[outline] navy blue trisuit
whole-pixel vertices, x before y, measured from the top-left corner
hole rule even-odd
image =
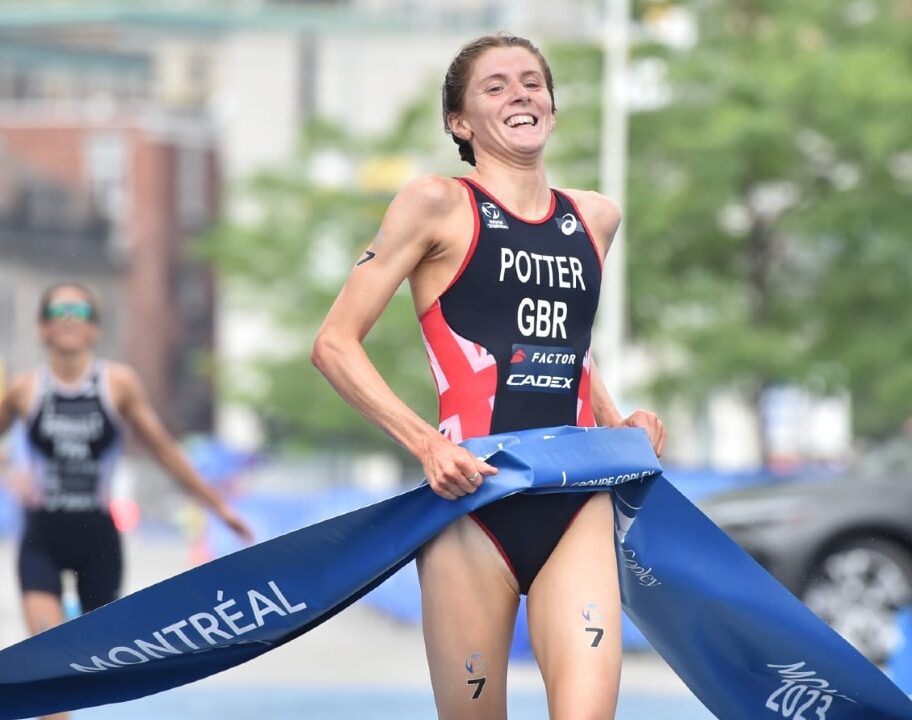
[[[26,418],[27,472],[34,489],[35,503],[26,507],[18,566],[21,591],[44,591],[59,596],[62,592],[61,573],[66,570],[74,571],[82,612],[88,612],[117,598],[122,578],[122,553],[120,536],[109,510],[111,476],[122,449],[121,420],[110,396],[106,363],[96,359],[81,380],[70,386],[57,380],[46,365],[38,369],[37,390]]]
[[[590,396],[590,339],[600,292],[602,258],[574,201],[561,191],[551,190],[551,207],[542,219],[532,220],[515,216],[475,181],[459,178],[470,197],[474,215],[474,231],[470,249],[451,283],[419,320],[439,396],[439,428],[456,443],[472,437],[532,428],[563,425],[595,426]],[[471,516],[494,542],[517,579],[521,593],[528,593],[533,580],[582,506],[592,497],[590,493],[523,494],[519,493],[479,509]]]

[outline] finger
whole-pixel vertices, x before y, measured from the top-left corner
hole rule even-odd
[[[435,480],[431,485],[432,489],[438,494],[447,499],[454,500],[461,496],[465,495],[465,491],[461,490],[451,479],[445,477],[439,480]]]
[[[643,414],[641,410],[636,410],[624,420],[626,424],[632,427],[644,427],[643,420]]]
[[[460,495],[470,494],[475,492],[476,488],[475,481],[476,475],[470,472],[467,476],[461,474],[451,478],[451,484],[454,488],[455,493],[457,488],[460,492]]]
[[[478,462],[474,456],[467,454],[464,462],[461,457],[454,465],[452,469],[448,474],[450,481],[459,487],[466,493],[473,493],[477,488],[482,478],[480,470],[478,466]]]
[[[429,483],[428,484],[434,492],[445,500],[455,500],[456,496],[448,490],[446,488],[442,487],[436,483]]]
[[[642,427],[646,430],[647,435],[656,455],[660,455],[663,442],[663,427],[660,421],[655,417],[650,417],[646,423]]]
[[[439,495],[445,499],[450,500],[456,500],[457,496],[448,490],[442,488],[438,489],[431,488]]]
[[[487,463],[483,461],[479,461],[477,465],[478,470],[482,476],[494,475],[498,473],[498,468]]]
[[[472,488],[473,494],[484,482],[484,476],[480,470],[476,470],[475,473],[468,478],[468,481]]]

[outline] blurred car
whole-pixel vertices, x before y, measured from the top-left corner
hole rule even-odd
[[[705,513],[812,610],[876,664],[886,662],[903,640],[895,618],[900,607],[912,603],[912,440],[905,438],[892,441],[865,455],[842,473],[828,478],[781,482],[721,493],[703,499],[698,503]]]

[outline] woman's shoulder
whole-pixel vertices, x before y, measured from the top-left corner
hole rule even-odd
[[[617,203],[608,197],[596,191],[590,190],[583,190],[566,188],[559,191],[571,198],[577,205],[582,213],[586,214],[589,213],[619,220],[621,216],[621,210]]]
[[[116,390],[125,389],[132,389],[136,387],[140,384],[140,379],[136,370],[128,364],[116,361],[104,359],[99,359],[99,363],[106,373],[112,388]]]
[[[617,203],[608,197],[596,191],[572,189],[561,189],[560,191],[572,199],[586,223],[591,227],[593,231],[601,236],[612,236],[619,226],[622,215],[620,208]]]
[[[433,215],[445,215],[464,202],[465,190],[462,184],[454,178],[437,175],[424,175],[409,182],[399,191],[395,201],[408,203],[416,210]]]
[[[21,372],[13,376],[9,383],[6,391],[6,395],[10,400],[18,413],[23,414],[27,411],[36,386],[40,368],[37,367]]]
[[[145,391],[139,373],[131,366],[125,363],[108,360],[103,360],[102,363],[107,380],[107,384],[111,399],[118,412],[123,416],[127,411],[128,407],[145,397]]]

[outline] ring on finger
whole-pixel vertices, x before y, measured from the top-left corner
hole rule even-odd
[[[480,478],[480,474],[477,470],[473,475],[466,479],[471,483],[473,484]]]

